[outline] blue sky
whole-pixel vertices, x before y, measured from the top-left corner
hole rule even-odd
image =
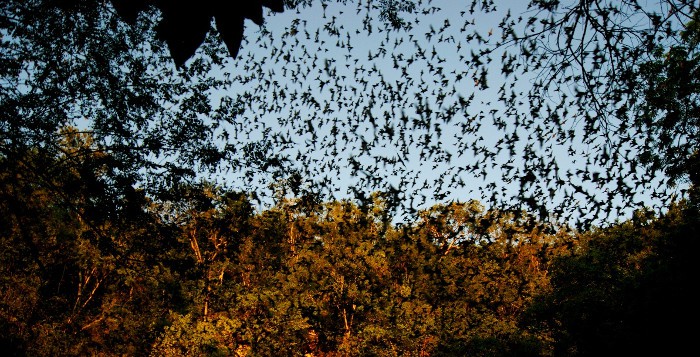
[[[325,8],[320,5],[266,16],[267,22],[262,29],[247,20],[244,43],[237,59],[229,61],[223,74],[234,78],[230,90],[212,95],[214,102],[222,96],[230,96],[249,104],[237,130],[230,128],[230,133],[239,143],[272,140],[275,153],[290,157],[291,163],[337,198],[351,197],[349,187],[366,192],[396,187],[415,208],[425,208],[437,202],[474,199],[485,200],[495,189],[499,198],[506,201],[518,194],[518,183],[503,174],[503,164],[514,168],[513,173],[522,172],[524,162],[503,152],[498,155],[484,155],[483,151],[494,151],[498,140],[513,133],[512,124],[500,129],[494,124],[499,121],[509,124],[512,119],[499,102],[499,87],[504,83],[527,90],[533,78],[521,77],[515,82],[505,82],[500,69],[499,55],[494,55],[493,68],[487,77],[488,89],[482,89],[481,76],[466,64],[472,52],[491,46],[500,33],[497,25],[506,9],[501,7],[497,13],[469,12],[467,1],[435,0],[425,7],[428,12],[404,16],[413,25],[410,30],[387,31],[376,10],[369,10],[353,1],[344,5],[331,0]],[[574,152],[552,140],[536,150],[542,155],[556,161],[562,169],[574,170],[587,166],[588,150],[598,150],[590,145],[574,145]],[[258,175],[248,183],[241,172],[229,172],[220,177],[220,183],[249,190],[270,184],[270,176]],[[484,42],[468,41],[466,37],[476,29],[486,34]],[[532,142],[524,131],[516,147],[520,150]],[[562,193],[543,200],[556,205],[566,198]],[[521,13],[525,2],[511,1],[518,7],[512,13]],[[596,187],[601,199],[611,187]],[[473,100],[465,108],[457,103],[472,96]],[[358,171],[350,169],[356,163],[364,169]],[[574,206],[584,203],[568,202]]]

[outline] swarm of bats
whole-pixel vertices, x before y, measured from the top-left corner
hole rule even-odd
[[[347,191],[359,199],[374,189],[384,191],[391,200],[411,209],[436,200],[454,199],[453,192],[464,191],[465,182],[481,178],[484,183],[470,191],[496,206],[512,198],[510,208],[534,211],[544,218],[571,216],[592,220],[623,213],[649,199],[669,198],[669,190],[652,177],[646,167],[634,165],[642,143],[633,138],[646,134],[638,128],[621,125],[628,118],[605,115],[616,105],[604,96],[620,92],[600,78],[613,76],[627,58],[608,44],[623,41],[622,35],[638,36],[647,29],[627,29],[627,33],[599,27],[587,32],[565,13],[593,0],[561,7],[563,22],[550,24],[548,18],[507,13],[499,22],[480,29],[477,14],[496,11],[493,1],[474,1],[463,4],[458,20],[436,20],[441,4],[454,7],[455,3],[431,1],[421,5],[403,30],[393,32],[371,16],[379,10],[373,2],[357,1],[357,9],[331,10],[336,4],[323,2],[323,23],[311,26],[303,11],[282,33],[262,34],[255,41],[259,50],[240,53],[245,18],[262,25],[264,7],[278,13],[284,10],[283,0],[262,0],[231,3],[207,0],[192,4],[162,0],[110,0],[120,17],[131,24],[147,6],[156,6],[163,15],[156,29],[178,67],[184,66],[205,39],[212,22],[238,68],[233,71],[234,84],[243,89],[231,96],[246,103],[245,124],[234,133],[236,139],[264,131],[267,148],[274,146],[276,166],[290,165],[328,193],[337,189],[337,179],[350,171],[356,182]],[[606,19],[629,10],[588,13],[587,17]],[[367,50],[362,38],[379,32],[382,37]],[[358,28],[346,28],[343,21],[349,17],[363,18]],[[556,48],[568,40],[582,41],[578,49]],[[552,46],[546,44],[551,31],[559,29]]]

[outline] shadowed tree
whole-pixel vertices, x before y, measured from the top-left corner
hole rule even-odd
[[[554,260],[551,275],[552,289],[549,294],[543,294],[531,308],[529,321],[536,328],[541,323],[553,330],[555,356],[593,356],[613,354],[638,354],[642,355],[681,354],[693,345],[692,332],[685,327],[691,319],[694,304],[691,291],[694,261],[693,254],[698,249],[697,236],[698,221],[697,210],[683,203],[671,207],[664,215],[654,216],[648,212],[637,212],[633,219],[605,229],[597,229],[581,235],[577,249]]]
[[[261,26],[263,22],[263,6],[275,12],[282,12],[284,8],[283,0],[265,0],[234,2],[206,1],[177,2],[162,0],[142,0],[138,1],[118,0],[110,0],[116,11],[124,20],[131,24],[135,24],[139,12],[147,10],[150,5],[160,9],[162,16],[156,28],[157,36],[168,45],[172,57],[178,67],[182,66],[188,59],[192,57],[204,41],[214,18],[216,29],[221,39],[225,44],[231,57],[235,58],[239,50],[244,32],[244,20],[248,19]]]
[[[47,154],[58,153],[63,128],[73,125],[90,134],[96,151],[107,153],[111,161],[104,180],[117,193],[138,184],[150,195],[164,194],[181,183],[191,181],[197,172],[214,172],[224,164],[257,172],[262,167],[272,170],[284,162],[268,152],[255,154],[268,148],[265,143],[231,142],[226,140],[229,134],[222,128],[238,120],[242,104],[225,97],[216,102],[208,97],[211,92],[229,85],[227,79],[211,77],[210,72],[217,69],[229,54],[211,38],[202,47],[206,57],[176,70],[160,42],[155,39],[159,18],[152,8],[131,25],[122,22],[105,3],[88,1],[64,2],[36,1],[2,2],[0,29],[3,35],[1,60],[0,122],[0,154],[7,156],[38,147]],[[262,161],[256,163],[239,161],[254,156]]]

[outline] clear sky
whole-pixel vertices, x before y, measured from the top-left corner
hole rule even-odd
[[[352,197],[352,188],[368,193],[377,190],[397,189],[401,198],[415,208],[425,208],[437,202],[474,199],[487,200],[494,192],[498,199],[506,201],[518,194],[518,183],[511,176],[523,172],[523,160],[505,152],[495,153],[498,140],[513,134],[509,115],[498,100],[500,87],[505,83],[512,83],[526,91],[533,78],[520,77],[516,83],[501,74],[500,56],[494,54],[493,69],[485,78],[467,64],[473,53],[492,46],[500,32],[498,24],[507,9],[501,7],[497,13],[470,12],[466,1],[436,0],[422,7],[425,11],[403,17],[411,25],[409,29],[388,31],[375,9],[366,9],[366,2],[329,3],[278,14],[266,14],[267,23],[262,29],[247,20],[244,43],[237,59],[230,62],[224,75],[232,76],[233,84],[228,92],[213,94],[213,101],[228,95],[247,104],[240,125],[228,130],[240,145],[250,142],[267,142],[272,145],[268,154],[288,157],[291,165],[337,198]],[[594,148],[580,146],[572,153],[567,146],[550,143],[536,150],[557,161],[563,172],[588,166],[586,153]],[[267,174],[253,174],[249,181],[244,171],[223,174],[221,183],[253,191],[267,186],[274,178]],[[467,38],[475,29],[487,34],[482,42]],[[532,142],[525,131],[515,147],[521,149]],[[523,12],[526,1],[509,1],[517,8],[511,10],[515,15]],[[543,199],[553,204],[565,199],[563,194]],[[509,174],[503,172],[504,165],[514,168]],[[604,195],[606,188],[600,187],[600,196]],[[497,127],[503,121],[505,128]]]

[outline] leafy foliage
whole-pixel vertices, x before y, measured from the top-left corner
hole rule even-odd
[[[37,1],[3,2],[1,32],[3,36],[0,105],[2,116],[0,130],[2,155],[8,157],[37,147],[50,157],[61,153],[56,144],[62,140],[64,128],[71,126],[90,134],[93,143],[89,151],[104,153],[110,162],[103,178],[117,195],[135,184],[143,188],[152,196],[165,193],[183,183],[192,182],[198,173],[214,173],[223,168],[255,172],[268,162],[247,161],[243,149],[251,143],[244,142],[232,143],[227,140],[228,133],[220,127],[226,123],[233,125],[240,124],[240,104],[224,97],[217,103],[208,97],[213,91],[227,86],[227,79],[215,79],[210,72],[218,68],[225,53],[221,47],[210,42],[203,49],[208,59],[196,59],[179,71],[175,69],[161,42],[154,40],[155,23],[158,18],[154,11],[143,13],[133,25],[128,25],[115,16],[111,8],[104,4],[58,7],[51,2]],[[256,153],[258,149],[254,146],[246,154]]]
[[[646,149],[641,154],[641,161],[656,170],[662,170],[673,180],[689,180],[697,185],[697,177],[693,175],[698,153],[698,83],[699,60],[697,35],[700,33],[695,22],[698,15],[697,9],[691,21],[686,24],[686,30],[681,32],[681,42],[667,47],[657,46],[653,53],[654,58],[640,66],[639,73],[640,81],[639,85],[643,100],[638,105],[639,115],[636,120],[637,125],[647,129],[648,135],[644,144]]]
[[[256,213],[247,195],[226,191],[208,184],[187,186],[175,201],[151,201],[138,190],[105,215],[92,206],[108,195],[97,182],[106,172],[89,158],[62,165],[63,156],[51,158],[34,151],[0,161],[2,268],[0,318],[3,349],[17,355],[302,355],[325,356],[362,355],[597,355],[605,351],[683,350],[692,339],[682,322],[689,306],[693,256],[698,218],[694,205],[679,204],[660,217],[648,212],[613,227],[580,233],[546,223],[527,213],[486,210],[476,201],[438,205],[421,212],[413,223],[396,225],[381,194],[372,195],[371,202],[360,205],[347,201],[308,204],[303,198],[283,198],[271,209]],[[72,130],[60,147],[69,155],[91,147],[90,136]],[[41,167],[55,168],[48,178]]]
[[[682,353],[691,337],[684,327],[687,320],[686,309],[693,305],[690,290],[692,252],[697,249],[697,240],[693,238],[697,233],[697,212],[682,205],[674,205],[665,216],[656,218],[647,213],[639,212],[634,219],[604,230],[598,230],[583,236],[579,247],[572,255],[560,257],[554,261],[552,272],[552,292],[541,300],[535,316],[549,324],[555,332],[555,354],[590,356],[610,353],[637,354]]]

